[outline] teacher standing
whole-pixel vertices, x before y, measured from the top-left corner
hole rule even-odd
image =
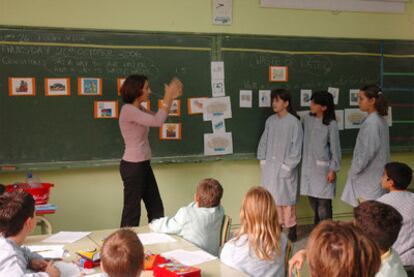
[[[123,181],[124,191],[124,199],[121,223],[121,227],[134,226],[139,226],[141,213],[141,199],[143,200],[147,210],[148,222],[164,216],[164,210],[163,205],[155,178],[150,164],[151,154],[151,150],[148,138],[149,127],[159,127],[165,122],[172,104],[173,100],[182,95],[183,85],[177,78],[172,79],[170,83],[164,85],[164,95],[162,107],[155,113],[145,109],[141,104],[149,99],[151,92],[150,86],[147,77],[142,75],[131,75],[126,79],[121,88],[121,94],[124,104],[122,107],[119,118],[119,124],[125,147],[124,153],[120,165],[120,173]]]

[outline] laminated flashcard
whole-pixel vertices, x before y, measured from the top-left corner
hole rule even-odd
[[[212,3],[212,17],[213,24],[220,25],[231,25],[232,23],[232,4],[233,0],[213,0]]]
[[[214,80],[224,80],[224,62],[222,61],[214,61],[212,62],[211,63],[211,79]]]
[[[193,114],[202,114],[203,112],[203,105],[206,98],[207,100],[207,97],[195,97],[193,98],[188,98],[187,102],[188,106],[188,114],[192,115]]]
[[[389,126],[391,127],[392,125],[392,108],[390,107],[388,107],[388,114],[389,115],[385,116],[385,120],[386,119]]]
[[[259,90],[259,107],[271,107],[271,91],[269,90]]]
[[[212,120],[212,125],[213,133],[225,133],[226,129],[225,128],[225,119],[221,117],[213,117]]]
[[[335,114],[336,120],[338,127],[339,130],[344,130],[344,110],[335,110]]]
[[[309,107],[312,95],[312,90],[306,89],[301,89],[300,92],[300,98],[301,106],[304,107]]]
[[[118,102],[116,101],[95,101],[94,104],[94,117],[97,118],[118,118]]]
[[[269,69],[269,81],[272,82],[287,82],[288,80],[288,67],[286,66],[270,66]]]
[[[68,78],[45,78],[45,95],[48,96],[69,96],[70,94],[70,79]]]
[[[240,90],[240,97],[239,102],[240,108],[252,108],[252,90]]]
[[[345,121],[344,119],[345,125],[345,129],[359,129],[363,121],[367,115],[367,113],[365,112],[363,112],[359,109],[345,109]]]
[[[352,106],[358,106],[359,89],[350,89],[349,92],[349,105]]]
[[[100,78],[88,78],[80,77],[82,78],[78,78],[78,95],[85,96],[98,96],[102,95],[102,79]]]
[[[123,84],[126,79],[127,78],[117,78],[117,93],[119,97],[121,95],[120,90],[121,92],[121,88]]]
[[[335,106],[336,105],[338,105],[339,97],[339,88],[329,87],[328,88],[328,92],[332,94]]]
[[[233,152],[233,147],[232,134],[233,133],[230,132],[226,133],[220,133],[208,134],[204,134],[204,154],[207,155],[217,155],[232,154]]]
[[[225,119],[227,118],[231,118],[232,116],[230,97],[226,97],[212,98],[208,98],[204,100],[203,111],[203,119],[204,121],[211,120],[215,117],[220,117]]]
[[[181,104],[180,100],[173,100],[172,104],[170,108],[169,116],[175,116],[177,117],[181,115]],[[163,100],[158,100],[158,107],[159,109],[162,108],[163,104]]]
[[[212,96],[215,97],[221,97],[225,96],[225,86],[224,79],[213,79],[211,80],[212,92]]]
[[[182,129],[181,123],[164,123],[160,128],[160,140],[179,140],[181,139],[181,135]]]
[[[8,78],[9,84],[9,96],[35,96],[36,92],[35,78],[31,77],[10,77]]]

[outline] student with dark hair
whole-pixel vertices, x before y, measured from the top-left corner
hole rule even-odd
[[[60,277],[60,272],[52,263],[45,260],[38,253],[33,253],[27,248],[22,246],[27,236],[32,233],[36,226],[35,209],[35,202],[31,194],[21,191],[17,191],[12,193],[6,193],[0,196],[0,276],[16,276],[39,277]]]
[[[362,87],[359,92],[359,107],[361,111],[369,113],[361,125],[355,144],[351,166],[341,199],[345,202],[355,207],[361,200],[374,200],[383,195],[384,191],[381,186],[381,178],[384,166],[390,160],[389,135],[389,130],[387,122],[384,117],[387,113],[388,107],[383,93],[378,86],[371,85]]]
[[[303,158],[302,160],[300,190],[302,195],[308,196],[310,204],[314,213],[314,224],[317,225],[319,221],[332,218],[332,200],[335,196],[336,178],[336,172],[340,170],[341,151],[338,126],[336,120],[333,96],[328,91],[319,91],[312,94],[310,106],[310,114],[303,116],[304,135],[303,144]]]
[[[121,227],[130,226],[138,226],[140,222],[141,210],[141,200],[143,200],[147,209],[148,221],[164,216],[164,210],[157,183],[152,170],[150,162],[151,156],[151,150],[148,138],[149,127],[160,127],[166,119],[174,99],[182,95],[183,85],[177,78],[172,79],[169,84],[164,86],[164,92],[163,105],[156,114],[146,110],[142,105],[143,102],[148,101],[151,91],[147,77],[142,75],[131,75],[126,79],[121,88],[121,95],[125,104],[122,107],[119,118],[119,124],[122,136],[124,140],[125,146],[124,154],[120,163],[120,173],[123,181],[124,189],[124,199],[121,224]]]
[[[390,192],[377,199],[377,201],[387,204],[395,208],[403,217],[403,223],[397,239],[393,245],[393,249],[399,254],[404,266],[411,266],[411,271],[414,271],[414,201],[414,193],[407,191],[407,187],[411,184],[413,171],[408,165],[398,162],[391,162],[386,164],[382,178],[382,187]]]
[[[399,256],[391,247],[395,241],[396,241],[401,228],[403,219],[400,213],[395,209],[389,205],[371,200],[363,202],[353,210],[355,225],[359,227],[365,235],[377,243],[381,253],[381,266],[379,271],[376,275],[376,277],[406,277],[407,275]]]
[[[172,234],[176,234],[193,243],[199,247],[213,255],[217,256],[219,252],[220,236],[220,232],[224,215],[224,209],[220,204],[223,193],[223,189],[220,183],[216,180],[212,178],[208,178],[202,180],[198,183],[194,197],[194,201],[187,206],[179,209],[173,217],[166,217],[153,220],[149,225],[152,231]]]
[[[284,89],[276,89],[271,92],[272,102],[272,108],[275,113],[266,120],[264,132],[261,136],[257,151],[257,158],[260,162],[262,170],[261,185],[265,187],[272,195],[275,201],[278,213],[279,224],[285,228],[289,228],[288,238],[292,241],[296,241],[296,211],[295,206],[298,199],[298,166],[301,156],[303,133],[301,125],[297,115],[292,106],[291,93]]]
[[[106,238],[102,246],[100,255],[101,261],[101,269],[105,272],[108,277],[139,277],[144,267],[144,250],[143,246],[135,232],[129,229],[120,229]]]

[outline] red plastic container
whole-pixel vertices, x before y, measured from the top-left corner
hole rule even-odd
[[[19,183],[17,184],[12,184],[6,185],[6,191],[8,192],[12,192],[16,190],[22,190],[27,192],[33,196],[35,201],[35,205],[47,204],[49,199],[50,188],[54,186],[53,184],[49,183],[40,183],[40,186],[35,188],[31,187],[26,183]]]

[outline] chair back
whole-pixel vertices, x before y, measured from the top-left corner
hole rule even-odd
[[[228,215],[224,215],[223,220],[220,237],[220,247],[223,247],[225,243],[228,239],[230,231],[231,223],[231,219]]]

